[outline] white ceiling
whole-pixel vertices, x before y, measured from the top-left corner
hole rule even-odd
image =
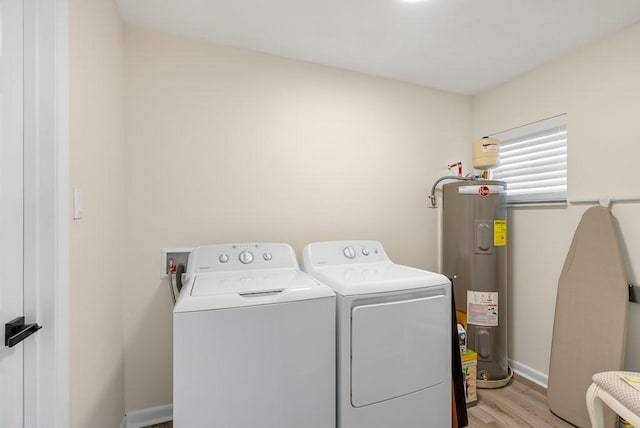
[[[418,84],[461,94],[476,94],[614,31],[640,20],[640,0],[426,0],[417,4],[398,0],[117,0],[124,21],[133,25],[259,51]]]

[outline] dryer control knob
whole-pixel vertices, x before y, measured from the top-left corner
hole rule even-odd
[[[246,250],[240,253],[239,258],[240,262],[244,264],[248,264],[253,262],[254,258],[253,254],[250,251]]]
[[[272,258],[272,254],[268,251],[263,254],[263,259],[266,261],[270,261]]]
[[[346,258],[352,259],[354,258],[356,254],[353,248],[351,247],[345,247],[343,251],[344,254]]]
[[[230,257],[226,254],[224,253],[219,256],[219,262],[224,263],[228,262],[229,258]]]
[[[365,248],[362,249],[362,253],[364,256],[368,256],[370,254],[369,249],[365,247]]]

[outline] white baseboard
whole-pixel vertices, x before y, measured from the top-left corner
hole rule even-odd
[[[513,360],[509,360],[509,363],[514,373],[540,386],[546,390],[548,386],[548,375],[531,368],[523,364]]]
[[[139,410],[127,412],[122,427],[125,428],[141,428],[160,423],[171,421],[173,418],[173,408],[172,404],[168,404],[160,406]]]

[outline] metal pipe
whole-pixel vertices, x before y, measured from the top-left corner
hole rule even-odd
[[[430,196],[429,197],[430,203],[429,208],[437,208],[437,202],[435,192],[437,184],[444,180],[451,179],[451,180],[468,181],[475,181],[477,178],[473,177],[449,176],[443,176],[436,180],[432,187]]]

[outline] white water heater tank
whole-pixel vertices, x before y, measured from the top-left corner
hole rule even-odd
[[[473,144],[473,168],[481,170],[486,170],[497,165],[499,161],[499,140],[488,137],[484,137]]]

